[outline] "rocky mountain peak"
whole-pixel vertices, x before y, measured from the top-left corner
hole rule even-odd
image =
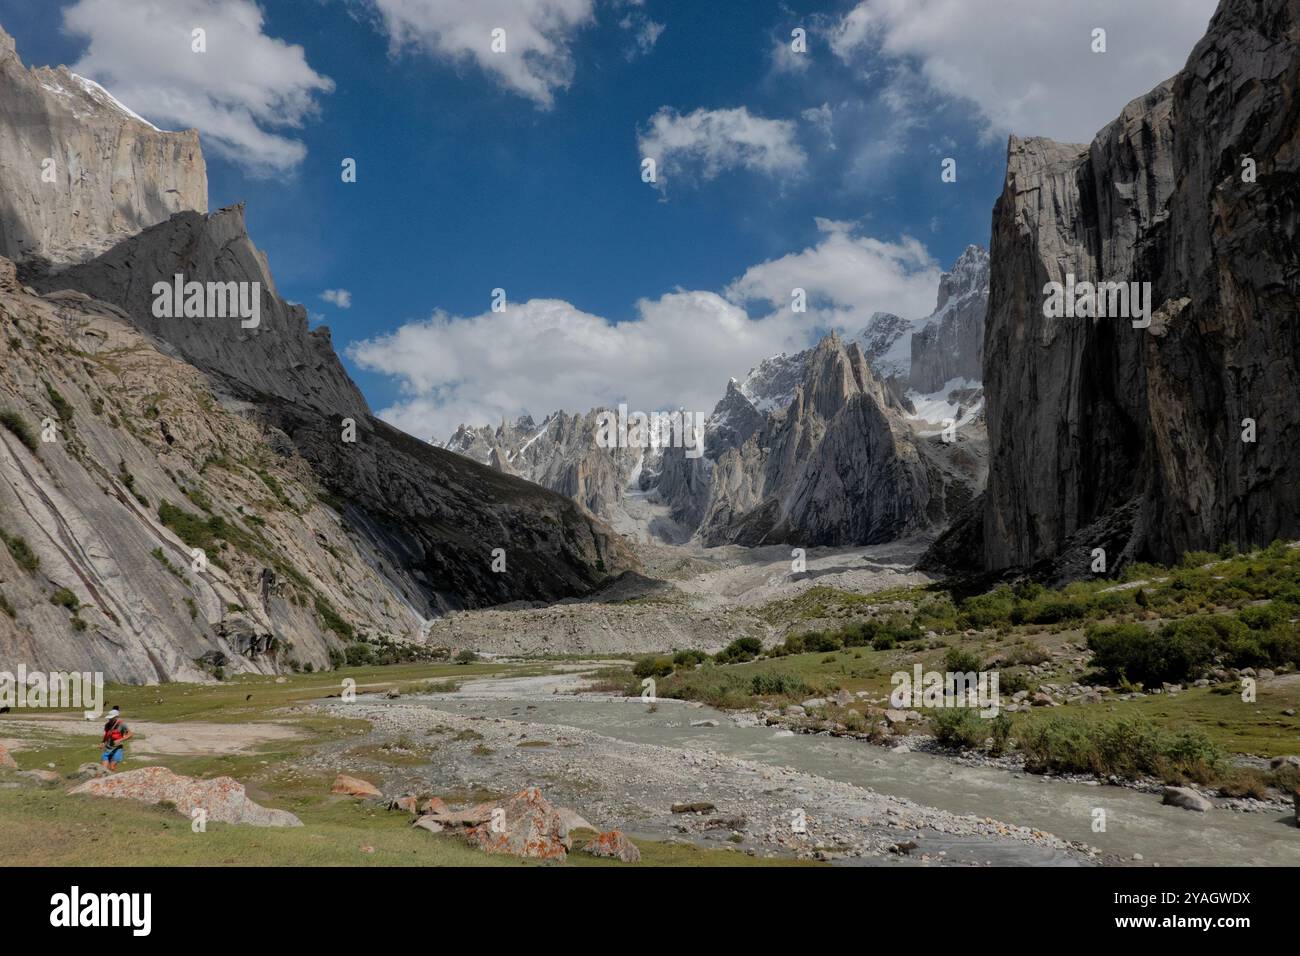
[[[143,120],[98,84],[65,68],[25,68],[12,37],[0,30],[0,168],[6,172],[0,179],[0,253],[29,271],[57,268],[59,264],[87,260],[122,240],[181,211],[207,212],[207,178],[197,131],[162,132]]]

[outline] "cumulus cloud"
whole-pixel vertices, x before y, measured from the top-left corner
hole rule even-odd
[[[730,374],[741,374],[761,359],[789,347],[799,330],[790,315],[752,321],[742,309],[712,292],[680,291],[637,303],[638,319],[615,324],[560,300],[536,299],[508,306],[505,312],[458,318],[439,311],[426,321],[404,325],[391,334],[350,345],[348,355],[361,367],[395,376],[404,396],[379,415],[416,436],[445,440],[460,423],[485,424],[528,413],[540,416],[559,409],[574,412],[625,401],[633,408],[648,411],[679,407],[707,412],[715,405]]]
[[[702,108],[684,115],[667,106],[660,109],[638,133],[638,145],[642,156],[656,159],[659,186],[671,177],[711,179],[730,169],[746,169],[773,176],[790,176],[802,172],[807,162],[807,155],[796,140],[797,125],[794,121],[768,119],[750,114],[746,107],[712,110]]]
[[[249,0],[78,0],[63,11],[63,27],[70,35],[90,41],[87,50],[71,69],[100,83],[135,111],[163,126],[198,128],[209,150],[243,165],[252,173],[265,174],[292,169],[305,158],[305,145],[283,131],[299,128],[318,110],[317,95],[332,92],[334,83],[308,66],[303,47],[266,35],[261,8]],[[202,28],[206,35],[206,53],[192,51],[192,30]]]
[[[908,318],[919,318],[932,312],[941,269],[920,241],[904,236],[896,243],[856,234],[852,223],[820,219],[816,221],[824,236],[820,242],[803,250],[753,266],[726,288],[726,298],[737,303],[760,301],[777,308],[789,308],[794,288],[803,288],[807,294],[809,313],[816,326],[837,328],[852,334],[859,331],[874,311],[890,312]]]
[[[473,62],[506,88],[530,99],[543,109],[552,106],[555,92],[569,87],[575,71],[570,45],[577,30],[594,21],[594,0],[372,0],[394,51],[412,47],[452,62]],[[505,30],[505,52],[492,51],[493,30]]]
[[[1087,142],[1128,103],[1178,71],[1205,29],[1218,0],[1098,0],[1085,4],[1016,0],[974,3],[967,0],[862,0],[830,28],[829,42],[835,54],[848,63],[881,55],[916,61],[925,80],[941,93],[974,101],[991,134],[1043,135],[1066,141]],[[1093,28],[1106,29],[1107,53],[1091,52]]]
[[[343,289],[326,289],[320,295],[321,299],[330,303],[341,309],[348,309],[351,305],[351,294],[349,290]]]
[[[379,415],[416,436],[445,440],[459,424],[494,424],[526,413],[538,418],[558,409],[576,413],[625,401],[634,409],[649,411],[681,407],[708,413],[722,396],[729,377],[741,377],[765,357],[810,346],[831,327],[855,334],[874,310],[891,311],[910,317],[928,314],[933,306],[939,271],[922,246],[910,238],[894,243],[854,236],[851,224],[822,221],[823,239],[806,250],[750,268],[721,295],[710,291],[677,291],[636,303],[636,319],[616,324],[559,299],[537,299],[510,304],[504,312],[457,317],[438,310],[427,320],[405,324],[392,333],[351,344],[346,353],[359,367],[394,377],[402,397]],[[795,314],[789,306],[792,287],[807,289],[810,312]]]

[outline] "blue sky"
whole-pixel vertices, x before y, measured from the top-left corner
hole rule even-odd
[[[1077,19],[1066,2],[1035,34],[1045,63],[1069,54],[1084,74],[1043,86],[1041,76],[1018,77],[990,46],[1007,30],[996,13],[938,18],[943,0],[799,3],[665,0],[517,0],[503,55],[476,49],[499,0],[350,0],[86,0],[46,4],[0,0],[0,18],[27,64],[75,64],[163,129],[197,124],[204,136],[212,208],[246,200],[250,234],[268,254],[281,293],[328,323],[345,362],[375,409],[422,437],[443,436],[455,420],[627,400],[649,405],[705,404],[774,346],[799,347],[827,326],[851,329],[877,308],[919,318],[930,310],[936,276],[970,243],[988,244],[992,205],[1001,188],[1008,130],[1084,139],[1125,103],[1179,67],[1208,18],[1209,0],[1157,0],[1164,38],[1156,43],[1120,2],[1101,1],[1112,49],[1088,58],[1088,18]],[[168,73],[157,44],[186,43],[190,24],[211,24],[212,49],[173,68],[214,74]],[[252,30],[267,54],[239,64],[221,48],[226,20]],[[791,282],[806,285],[816,306],[806,317],[773,319]],[[640,164],[647,145],[661,151],[659,184],[642,183]],[[167,88],[193,83],[192,105],[161,107]],[[1030,20],[1043,4],[1005,0],[1004,16]],[[517,311],[510,321],[487,312],[497,286]],[[797,58],[787,51],[796,26],[808,31],[808,52]],[[325,289],[348,289],[350,308],[320,299]],[[357,159],[357,183],[340,181],[342,158]],[[220,143],[215,137],[232,115],[246,126]],[[944,157],[957,158],[957,182],[939,178]],[[535,39],[550,50],[541,60],[517,52]],[[457,30],[487,8],[464,40]],[[668,139],[651,136],[659,113]]]

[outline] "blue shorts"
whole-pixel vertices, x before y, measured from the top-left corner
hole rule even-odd
[[[107,761],[111,763],[117,763],[121,762],[123,755],[123,747],[116,747],[116,748],[104,750],[101,756],[101,761]]]

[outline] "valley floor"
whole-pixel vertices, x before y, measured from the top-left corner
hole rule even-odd
[[[137,731],[125,769],[157,764],[196,777],[231,776],[260,804],[297,813],[304,827],[280,830],[217,824],[197,835],[174,810],[67,794],[80,766],[97,758],[97,727],[66,713],[0,714],[0,741],[26,773],[0,770],[0,855],[15,864],[498,864],[455,836],[412,829],[409,815],[329,792],[340,771],[375,783],[386,800],[410,793],[462,807],[536,785],[554,805],[570,808],[597,830],[621,829],[635,840],[647,865],[733,865],[828,862],[843,865],[1300,865],[1300,837],[1268,760],[1300,751],[1300,677],[1291,664],[1259,671],[1258,698],[1245,705],[1235,695],[1235,668],[1218,681],[1150,691],[1093,686],[1082,620],[1089,613],[1173,621],[1239,613],[1254,624],[1287,618],[1235,585],[1284,601],[1300,550],[1278,546],[1256,555],[1198,564],[1130,584],[1091,582],[1063,592],[998,592],[955,605],[911,566],[924,541],[812,552],[803,569],[791,570],[788,550],[649,548],[646,576],[621,580],[599,600],[458,614],[457,634],[496,636],[499,656],[467,664],[423,663],[272,677],[245,674],[219,683],[113,687],[108,693]],[[1162,780],[1028,771],[1020,754],[985,754],[982,738],[964,749],[936,747],[930,719],[887,710],[892,673],[918,665],[941,669],[954,650],[991,662],[1045,699],[1031,709],[1023,691],[1009,711],[1013,738],[1065,719],[1074,740],[1109,721],[1136,719],[1163,735],[1192,729],[1226,756],[1200,783],[1215,805],[1204,813],[1161,804]],[[770,656],[643,658],[634,667],[628,650],[719,648],[747,633],[759,635]],[[655,701],[634,696],[647,671],[660,678]],[[854,641],[882,621],[902,636]],[[1045,607],[1055,624],[1011,623],[1041,616]],[[962,630],[971,614],[985,614],[986,625]],[[347,680],[356,682],[356,700],[340,698]],[[595,861],[574,851],[568,861],[581,866]],[[684,630],[655,629],[665,619]]]

